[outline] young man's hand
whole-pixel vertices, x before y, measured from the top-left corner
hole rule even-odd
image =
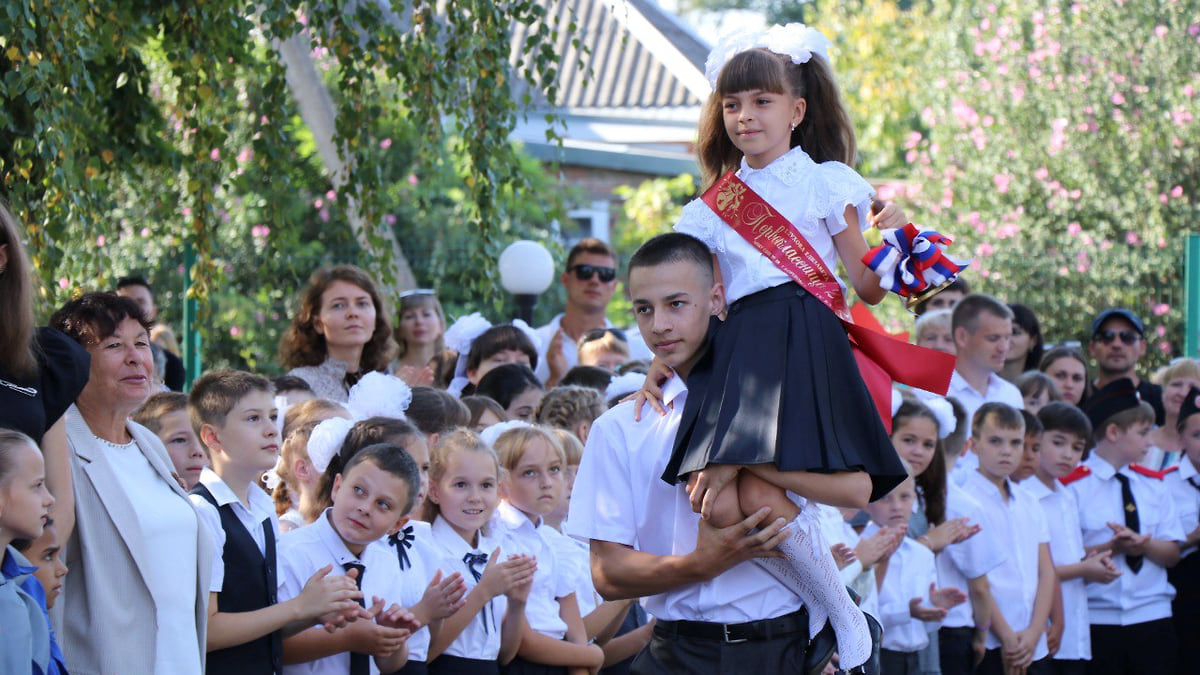
[[[725,528],[716,528],[703,519],[699,521],[696,549],[687,556],[701,578],[712,578],[745,561],[761,557],[783,557],[782,553],[774,549],[787,537],[789,531],[785,529],[786,521],[780,518],[759,528],[770,511],[765,507],[740,522]]]

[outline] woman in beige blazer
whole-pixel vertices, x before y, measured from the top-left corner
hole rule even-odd
[[[174,472],[167,451],[155,435],[127,418],[150,395],[153,369],[147,322],[136,303],[110,293],[88,293],[66,304],[52,318],[50,324],[82,344],[91,354],[90,381],[66,415],[78,522],[65,548],[70,571],[64,585],[59,636],[68,667],[75,675],[127,674],[202,675],[204,666],[206,618],[212,555],[211,536],[193,510]]]

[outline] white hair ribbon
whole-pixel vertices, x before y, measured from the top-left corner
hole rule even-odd
[[[721,72],[730,59],[742,52],[754,49],[766,49],[774,53],[790,57],[793,64],[800,64],[808,62],[814,52],[828,61],[828,50],[833,44],[818,30],[801,23],[790,23],[782,26],[776,25],[764,30],[743,30],[732,33],[719,40],[708,57],[705,67],[706,76],[714,90]]]

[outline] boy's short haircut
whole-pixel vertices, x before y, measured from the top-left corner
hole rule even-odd
[[[135,287],[139,286],[145,288],[153,298],[154,290],[147,278],[141,275],[128,275],[119,278],[115,286],[116,291],[129,287]]]
[[[1086,444],[1090,444],[1092,437],[1092,426],[1086,415],[1075,406],[1063,401],[1056,401],[1049,403],[1041,408],[1037,415],[1045,433],[1056,431],[1073,435]]]
[[[244,397],[253,392],[273,393],[272,385],[266,378],[249,372],[227,369],[219,369],[203,375],[193,383],[188,399],[189,414],[194,430],[199,438],[201,427],[206,424],[221,428],[225,425],[227,416]]]
[[[567,256],[566,265],[565,269],[569,270],[573,265],[577,257],[584,254],[601,255],[605,255],[612,258],[615,265],[619,265],[619,257],[615,249],[609,244],[600,239],[592,237],[588,237],[581,240],[570,249]]]
[[[971,293],[970,285],[963,277],[958,277],[947,286],[943,291],[959,292],[966,295]],[[929,299],[918,303],[914,310],[917,315],[921,316],[925,314],[929,305]]]
[[[282,393],[288,391],[303,391],[316,395],[310,384],[305,380],[297,376],[291,375],[282,375],[273,378],[272,382],[276,393]]]
[[[1044,429],[1038,417],[1026,410],[1020,409],[1020,413],[1024,423],[1024,432],[1026,436],[1043,433]]]
[[[402,515],[409,513],[415,504],[421,485],[420,471],[414,459],[400,446],[389,443],[377,443],[361,449],[348,460],[342,469],[343,480],[357,464],[368,462],[380,469],[400,479],[407,486],[407,501],[399,511]]]
[[[1138,424],[1153,424],[1156,418],[1156,414],[1151,404],[1145,401],[1139,401],[1137,406],[1122,410],[1112,415],[1096,426],[1094,430],[1094,440],[1097,444],[1103,440],[1109,427],[1114,425],[1124,432]]]
[[[968,295],[956,304],[952,312],[952,330],[956,332],[961,327],[972,333],[978,329],[981,315],[987,313],[1002,319],[1012,320],[1013,316],[1012,310],[1008,306],[992,296],[985,294],[978,293]]]
[[[632,372],[643,374],[648,374],[650,367],[650,360],[646,359],[638,359],[628,361],[615,370],[617,375],[623,375]]]
[[[169,391],[156,393],[149,397],[138,410],[131,415],[131,419],[156,434],[160,432],[162,427],[161,420],[164,416],[175,412],[188,410],[188,396],[180,392]]]
[[[581,366],[577,365],[568,370],[559,383],[560,386],[577,386],[588,387],[601,392],[605,391],[613,376],[611,372],[596,366]]]
[[[676,262],[684,262],[693,264],[703,271],[704,277],[709,284],[713,279],[712,255],[707,246],[697,238],[679,232],[671,232],[654,237],[647,241],[634,253],[629,262],[629,273],[640,267],[654,267]]]
[[[535,416],[538,423],[552,427],[572,431],[581,423],[590,424],[607,410],[605,403],[601,394],[593,388],[580,386],[557,386],[547,392],[538,405]]]
[[[582,335],[577,344],[577,352],[582,353],[585,349],[590,350],[599,350],[618,353],[627,358],[631,355],[627,339],[622,332],[617,329],[607,328],[589,330]]]
[[[950,332],[952,328],[952,309],[940,309],[920,315],[915,321],[913,334],[918,339],[929,330],[943,329]]]
[[[1020,430],[1024,434],[1024,421],[1020,410],[1004,403],[998,402],[987,402],[978,408],[972,418],[971,430],[972,436],[976,437],[978,430],[985,424],[989,424],[994,428],[1009,430]]]

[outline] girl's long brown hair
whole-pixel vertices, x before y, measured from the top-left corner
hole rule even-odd
[[[930,463],[923,473],[913,478],[921,493],[925,515],[930,527],[938,525],[945,521],[947,494],[947,477],[946,462],[940,438],[933,453]],[[919,417],[925,418],[933,422],[935,429],[939,428],[938,419],[930,409],[921,403],[913,401],[905,401],[893,417],[892,423],[893,433],[903,425],[907,420]]]
[[[734,145],[725,128],[723,102],[725,96],[739,92],[758,90],[805,99],[807,108],[802,121],[791,134],[791,147],[800,147],[816,162],[839,161],[852,166],[856,153],[855,134],[830,66],[824,58],[815,53],[805,64],[792,64],[790,57],[759,49],[739,53],[728,61],[719,75],[716,88],[705,104],[700,122],[697,155],[702,173],[703,189],[708,189],[722,174],[740,167],[742,152]]]

